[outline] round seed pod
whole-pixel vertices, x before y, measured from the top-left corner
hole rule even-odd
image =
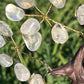
[[[15,1],[20,7],[24,9],[28,9],[32,7],[33,5],[34,7],[35,1],[36,0],[15,0]]]
[[[55,27],[53,27],[51,32],[53,40],[56,42],[54,43],[61,43],[61,44],[65,43],[68,39],[68,34],[64,27],[59,23],[58,23],[53,26]]]
[[[26,34],[22,36],[25,43],[27,47],[30,51],[35,51],[39,48],[41,44],[42,38],[41,34],[39,32],[34,35],[29,36],[29,35]]]
[[[0,65],[4,67],[9,67],[13,64],[13,60],[12,59],[9,55],[5,54],[0,54]]]
[[[11,37],[13,34],[12,30],[11,29],[7,23],[3,21],[0,21],[0,35],[7,36]]]
[[[31,19],[26,20],[22,25],[20,29],[22,34],[33,35],[39,31],[40,29],[40,24],[38,20],[33,18],[29,18]]]
[[[66,0],[48,0],[57,8],[63,8],[65,4]]]
[[[21,81],[25,81],[29,80],[30,76],[30,72],[23,64],[19,63],[17,63],[14,67],[15,74],[18,80]]]
[[[30,84],[44,84],[44,82],[41,75],[39,74],[33,74],[33,75],[30,80],[29,83]]]
[[[77,14],[77,18],[78,20],[80,25],[84,25],[84,4],[82,5],[78,8],[76,12],[77,13],[76,16]]]
[[[24,10],[12,4],[8,4],[6,7],[6,10],[5,10],[7,18],[10,20],[14,21],[18,21],[22,20],[25,15]]]

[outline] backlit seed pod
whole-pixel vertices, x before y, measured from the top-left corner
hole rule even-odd
[[[13,21],[18,21],[22,20],[25,15],[24,10],[12,4],[8,4],[6,7],[6,11],[5,9],[7,18]]]
[[[6,43],[4,38],[0,35],[0,48],[4,46]]]
[[[13,34],[12,30],[11,29],[8,24],[3,21],[0,21],[0,34],[2,35],[11,37]]]
[[[41,44],[42,38],[41,34],[39,32],[34,35],[28,36],[30,35],[23,35],[23,39],[27,47],[30,51],[35,51],[39,48]]]
[[[57,8],[63,8],[65,4],[66,0],[48,0]]]
[[[76,12],[77,14],[77,18],[80,24],[80,25],[84,25],[84,4],[82,5],[78,8]]]
[[[17,63],[14,67],[15,74],[18,80],[21,81],[25,81],[29,80],[30,76],[30,72],[23,64],[19,63]]]
[[[65,43],[68,39],[68,34],[64,27],[59,23],[58,23],[53,26],[55,27],[53,27],[51,32],[53,40],[56,42],[54,43],[61,43],[61,44]]]
[[[31,19],[26,20],[22,25],[20,29],[22,34],[34,35],[36,33],[40,30],[40,24],[38,20],[33,18],[29,18]]]
[[[39,74],[34,74],[31,78],[29,82],[29,84],[44,84],[44,82],[41,75]]]
[[[35,1],[36,0],[15,0],[15,1],[21,8],[26,9],[31,8],[33,5],[34,7]]]
[[[12,59],[9,55],[5,54],[0,54],[0,65],[4,67],[9,67],[13,64],[13,60]]]

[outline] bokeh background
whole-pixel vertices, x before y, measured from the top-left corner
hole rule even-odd
[[[32,56],[45,62],[51,66],[51,68],[55,68],[63,65],[70,61],[74,56],[81,44],[82,46],[84,41],[80,36],[80,35],[70,30],[67,30],[69,35],[69,37],[68,41],[64,44],[61,45],[59,44],[54,43],[51,36],[51,28],[47,22],[43,22],[41,25],[41,29],[40,31],[42,35],[42,39],[43,37],[42,43],[39,49],[35,52],[31,52],[24,46],[21,48],[19,49],[21,50],[27,53],[27,54]],[[80,26],[78,22],[76,17],[75,16],[75,12],[76,8],[77,8],[82,4],[84,4],[84,0],[66,0],[66,4],[64,8],[60,9],[58,9],[53,6],[48,16],[54,20],[55,20],[74,29],[84,32],[84,26]],[[20,30],[20,28],[23,22],[29,18],[32,18],[30,17],[24,17],[23,20],[19,21],[20,22],[15,22],[8,20],[6,16],[5,15],[5,8],[7,4],[11,3],[17,5],[15,2],[15,0],[0,0],[0,20],[2,20],[9,24],[9,25],[13,31],[14,35],[13,34],[14,40],[15,40],[17,45],[19,46],[24,43]],[[14,53],[13,58],[14,62],[13,66],[9,68],[5,68],[0,66],[0,84],[28,84],[27,82],[21,83],[23,82],[18,81],[15,75],[14,70],[14,65],[19,62],[20,62],[18,58],[17,53]],[[47,68],[46,66],[34,60],[27,57],[22,54],[22,55],[27,66],[31,73],[39,73],[43,76]],[[70,84],[71,82],[71,80],[66,77],[55,77],[48,74],[47,73],[46,80],[47,84]],[[11,55],[13,55],[12,54],[14,50],[14,46],[13,48],[12,42],[10,38],[5,37],[3,37],[7,39],[8,43],[4,47],[0,49],[0,55],[1,53],[5,53]],[[48,9],[50,4],[49,0],[36,0],[36,5],[41,9],[45,14],[47,10]],[[25,10],[26,15],[27,14],[39,14],[39,13],[35,8],[31,8],[27,10]],[[40,21],[41,21],[42,18],[36,18]],[[54,25],[53,22],[52,25]]]

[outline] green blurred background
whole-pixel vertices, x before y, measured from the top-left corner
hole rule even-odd
[[[48,64],[53,68],[55,68],[63,65],[70,61],[74,56],[79,47],[83,44],[83,39],[76,33],[72,31],[68,30],[67,30],[69,35],[69,39],[68,40],[65,44],[61,45],[59,44],[55,44],[53,40],[52,41],[51,32],[51,27],[46,23],[48,22],[43,22],[43,24],[41,24],[41,29],[40,31],[42,35],[42,39],[43,37],[42,43],[39,49],[35,52],[31,52],[24,46],[20,49],[28,54],[38,59],[42,60]],[[84,32],[84,26],[80,26],[75,16],[74,17],[75,12],[75,9],[79,7],[80,5],[84,3],[84,0],[67,0],[66,3],[65,7],[62,9],[57,9],[54,7],[52,7],[52,9],[48,15],[48,16],[54,20],[55,20],[63,24],[73,28],[74,29]],[[15,0],[0,0],[0,20],[2,20],[9,24],[9,25],[13,31],[14,32],[14,36],[13,36],[18,46],[19,46],[24,43],[20,32],[20,27],[25,20],[32,17],[24,17],[23,20],[19,21],[20,22],[15,22],[8,20],[6,16],[5,15],[5,8],[7,4],[12,3],[16,5]],[[17,79],[14,73],[14,68],[13,68],[15,64],[19,62],[19,60],[16,52],[13,56],[14,63],[12,67],[9,68],[5,68],[0,66],[0,84],[29,84],[26,82],[22,83],[19,81]],[[39,73],[43,76],[47,68],[47,67],[36,61],[32,59],[30,59],[22,54],[23,58],[31,73]],[[54,77],[47,74],[46,78],[47,84],[70,84],[71,82],[71,80],[66,77]],[[13,45],[10,45],[12,42],[10,38],[4,37],[10,42],[2,48],[0,50],[0,55],[1,53],[5,53],[11,55],[12,55],[14,49]],[[49,0],[36,0],[36,5],[41,9],[45,14],[50,4]],[[39,12],[33,8],[29,8],[31,9],[25,10],[26,15],[27,14],[39,14]],[[36,18],[40,21],[41,21],[41,18]],[[52,25],[54,25],[53,22]]]

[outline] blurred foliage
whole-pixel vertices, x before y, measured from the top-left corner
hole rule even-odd
[[[55,68],[63,65],[64,64],[65,64],[71,60],[80,46],[81,45],[83,44],[83,40],[78,34],[73,32],[74,31],[67,30],[69,34],[69,38],[67,42],[63,45],[57,44],[56,45],[52,39],[51,34],[51,29],[49,25],[45,22],[44,21],[42,25],[41,23],[41,28],[40,32],[41,32],[43,38],[42,43],[39,49],[35,52],[31,52],[25,47],[27,46],[24,46],[20,49],[23,51],[30,55],[31,55],[36,58],[42,60],[48,64],[53,68]],[[53,5],[52,9],[48,15],[51,18],[74,29],[84,32],[84,26],[80,26],[75,16],[74,16],[76,8],[82,4],[84,3],[84,0],[67,0],[66,3],[65,7],[61,9],[56,9]],[[7,4],[11,3],[16,4],[14,0],[0,0],[0,20],[6,21],[12,29],[14,33],[14,38],[18,46],[19,46],[24,43],[19,29],[22,24],[26,19],[31,18],[29,17],[24,17],[23,21],[15,22],[8,20],[6,16],[5,15],[5,8]],[[5,68],[0,66],[0,84],[29,84],[26,82],[22,83],[18,81],[14,73],[14,69],[13,68],[16,63],[20,61],[19,60],[16,52],[13,56],[14,63],[12,67],[8,68]],[[36,61],[27,57],[22,54],[23,58],[24,58],[25,62],[31,73],[39,73],[43,76],[47,68],[47,67]],[[66,77],[54,77],[47,74],[46,78],[47,84],[70,84],[71,82],[71,80]],[[10,55],[12,55],[14,48],[12,45],[10,45],[12,42],[10,38],[8,38],[4,37],[10,42],[2,48],[0,50],[0,54],[2,53],[6,53]],[[36,0],[36,5],[41,9],[45,14],[48,8],[50,3],[49,0]],[[36,8],[31,8],[27,10],[25,10],[25,13],[30,14],[40,14],[34,9]],[[41,18],[36,18],[40,21],[41,21]],[[52,24],[54,25],[53,22]]]

